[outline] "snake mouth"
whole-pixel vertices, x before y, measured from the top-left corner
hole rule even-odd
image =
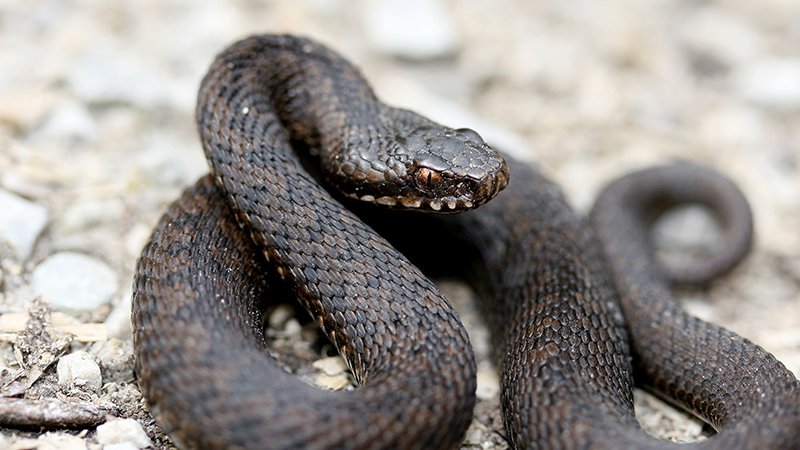
[[[438,198],[432,198],[405,196],[396,197],[386,196],[376,197],[372,195],[364,195],[358,198],[359,200],[383,206],[394,207],[413,210],[427,210],[439,212],[457,212],[472,209],[476,206],[473,201],[467,198],[449,196]]]
[[[438,196],[416,195],[378,196],[368,194],[354,197],[359,200],[387,207],[394,207],[404,209],[439,212],[460,212],[473,209],[485,203],[494,197],[507,186],[508,178],[506,171],[500,171],[493,175],[488,176],[481,180],[463,180],[455,190],[455,194]]]

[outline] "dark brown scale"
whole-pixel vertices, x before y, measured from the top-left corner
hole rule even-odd
[[[704,442],[681,444],[681,448],[722,449],[800,449],[800,383],[780,362],[761,348],[731,332],[685,314],[671,294],[666,280],[683,284],[707,282],[731,269],[747,252],[752,234],[750,208],[735,186],[715,172],[687,164],[651,169],[625,177],[602,193],[591,215],[603,248],[580,219],[570,211],[557,187],[532,168],[510,160],[511,183],[497,198],[477,210],[457,216],[431,220],[425,229],[434,231],[433,241],[455,236],[448,249],[459,260],[473,262],[454,270],[466,273],[479,292],[493,334],[495,359],[501,370],[501,399],[508,436],[516,448],[670,449],[677,444],[660,441],[642,431],[635,420],[632,402],[633,375],[642,386],[698,415],[720,431]],[[723,248],[709,260],[691,265],[694,272],[657,265],[649,238],[649,226],[667,209],[684,203],[700,203],[715,212],[724,228]],[[413,256],[412,243],[398,241]],[[622,315],[617,302],[621,293]]]
[[[444,197],[468,194],[457,206],[464,209],[484,203],[509,182],[507,189],[476,211],[442,217],[389,211],[369,212],[360,203],[351,205],[424,269],[468,275],[483,299],[482,306],[493,335],[495,358],[502,372],[502,402],[509,439],[518,448],[658,448],[675,446],[655,439],[640,430],[632,413],[633,368],[628,337],[632,333],[636,368],[653,374],[644,380],[691,404],[712,423],[726,426],[721,436],[698,445],[719,448],[794,448],[798,441],[798,381],[765,351],[729,333],[681,315],[669,297],[644,309],[667,308],[663,328],[651,328],[652,318],[630,305],[640,301],[632,294],[660,287],[657,266],[646,263],[649,250],[642,222],[599,224],[604,242],[616,242],[604,232],[614,227],[643,235],[606,259],[591,230],[569,209],[559,189],[530,166],[500,162],[473,131],[446,129],[409,112],[378,104],[356,69],[325,48],[305,39],[283,36],[259,36],[236,43],[215,61],[201,88],[197,120],[214,176],[203,179],[168,210],[141,257],[134,288],[134,333],[137,371],[148,402],[170,435],[187,448],[451,448],[457,446],[472,415],[476,370],[466,334],[449,305],[409,261],[316,184],[288,144],[302,140],[326,167],[367,178],[379,167],[393,190],[434,210]],[[361,386],[353,392],[327,392],[307,386],[280,369],[264,350],[258,303],[277,287],[287,286],[345,356]],[[631,274],[636,289],[615,277],[624,298],[622,312],[608,268],[624,275],[630,263],[641,265]],[[610,194],[597,203],[615,219],[632,214]],[[715,350],[724,355],[726,371],[705,378],[704,364],[721,364]],[[767,396],[732,407],[739,397],[752,400],[754,393],[740,390],[754,382]],[[367,191],[360,181],[334,181],[338,185]],[[356,152],[337,157],[341,143],[355,146]],[[399,160],[382,156],[382,146],[399,152]],[[429,153],[432,147],[449,157]],[[432,189],[442,196],[426,197]]]
[[[762,348],[728,330],[695,318],[684,312],[670,291],[670,283],[701,284],[729,271],[749,249],[752,233],[751,215],[746,200],[732,183],[715,172],[688,164],[676,164],[635,172],[613,183],[601,193],[591,214],[592,222],[603,245],[621,298],[622,309],[628,324],[638,381],[651,391],[695,413],[719,430],[719,435],[688,447],[709,448],[800,449],[800,382],[773,356]],[[717,254],[701,264],[690,265],[690,270],[660,266],[656,260],[648,231],[653,221],[669,207],[691,203],[701,204],[714,212],[723,226],[724,239]]]

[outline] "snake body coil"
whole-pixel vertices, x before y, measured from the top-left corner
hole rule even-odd
[[[134,283],[133,321],[136,368],[147,402],[168,434],[185,448],[454,448],[461,440],[473,414],[476,368],[466,333],[447,301],[395,245],[423,266],[467,273],[482,297],[502,381],[501,397],[509,440],[517,448],[660,448],[672,445],[651,438],[637,427],[632,404],[633,369],[650,388],[671,398],[723,430],[720,435],[696,445],[711,448],[800,448],[800,383],[764,350],[729,332],[684,315],[669,295],[659,268],[650,258],[646,233],[651,214],[674,189],[674,173],[692,172],[670,167],[608,189],[592,215],[604,244],[598,244],[592,231],[570,210],[558,188],[529,166],[504,160],[472,131],[447,129],[411,112],[381,105],[356,69],[331,51],[307,39],[270,35],[247,38],[219,55],[201,86],[197,112],[199,130],[212,170],[168,209],[143,252]],[[355,391],[331,392],[310,387],[284,371],[266,351],[260,304],[283,289],[298,299],[345,358],[360,385]],[[291,146],[307,147],[324,171],[322,177],[354,202],[418,209],[460,211],[488,203],[475,210],[445,217],[389,211],[364,213],[368,226],[317,183]],[[704,172],[681,181],[681,186],[700,186],[718,176]],[[740,250],[750,244],[747,226],[730,231]],[[709,275],[737,260],[735,250],[706,268]],[[707,203],[738,205],[726,186]],[[741,223],[741,208],[720,212],[731,223]],[[672,202],[699,201],[691,192]],[[660,179],[663,190],[641,191]],[[387,232],[393,245],[375,233],[373,228]],[[671,278],[684,281],[689,276],[675,272]]]

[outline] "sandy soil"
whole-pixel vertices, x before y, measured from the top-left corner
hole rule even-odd
[[[566,2],[452,0],[411,2],[413,7],[394,9],[391,0],[184,1],[0,0],[0,199],[6,207],[0,233],[0,252],[0,398],[51,399],[91,409],[81,417],[133,418],[142,426],[156,449],[171,446],[145,409],[131,366],[130,285],[137,256],[166,205],[207,170],[193,125],[194,97],[199,81],[216,51],[250,33],[286,31],[317,37],[361,66],[381,97],[453,126],[469,126],[521,159],[538,162],[561,184],[578,210],[587,211],[597,190],[609,180],[633,169],[680,158],[712,166],[736,180],[753,205],[758,237],[752,255],[733,274],[707,290],[680,293],[690,312],[733,329],[774,353],[796,374],[800,374],[800,122],[800,3],[792,0],[729,0],[717,2],[623,0]],[[332,388],[350,384],[347,375],[313,331],[287,307],[272,312],[275,345],[295,353],[289,365],[308,381]],[[68,431],[0,429],[0,448],[142,448],[149,444],[123,423],[102,432],[87,424]],[[496,411],[497,378],[486,361],[485,330],[471,325],[481,363],[479,405],[463,448],[506,449]],[[655,435],[690,440],[705,433],[701,424],[643,394],[637,398],[641,422]],[[663,242],[684,246],[706,239],[715,229],[704,214],[690,211],[668,222],[660,234]],[[100,370],[96,386],[58,378],[60,356],[83,350]],[[468,305],[469,291],[458,283],[444,283],[443,290],[462,310],[467,323],[479,322]],[[65,280],[56,290],[46,288],[57,279]]]

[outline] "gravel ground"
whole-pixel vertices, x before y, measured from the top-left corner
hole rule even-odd
[[[795,0],[648,1],[642,0],[555,2],[516,0],[410,0],[160,1],[0,0],[0,245],[0,402],[20,396],[76,406],[86,424],[109,415],[116,418],[101,426],[81,425],[71,432],[0,431],[1,448],[164,448],[170,445],[145,410],[131,369],[130,288],[136,257],[165,206],[207,170],[193,125],[195,91],[214,54],[236,39],[250,33],[285,31],[310,35],[334,47],[362,67],[381,97],[453,126],[470,126],[516,157],[539,162],[560,182],[578,210],[587,211],[600,185],[632,169],[680,158],[711,165],[735,179],[752,203],[758,232],[754,252],[736,272],[707,291],[681,293],[690,312],[735,330],[776,354],[796,374],[800,374],[800,139],[800,3]],[[349,378],[315,334],[287,305],[270,315],[276,347],[295,353],[288,364],[308,381],[330,387],[349,386]],[[479,375],[479,407],[463,448],[506,449],[496,417],[496,376],[484,361]],[[637,398],[642,423],[656,435],[676,439],[694,439],[706,432],[699,423],[643,394]],[[687,210],[662,224],[661,239],[681,247],[707,241],[715,226],[701,211]],[[459,305],[467,322],[478,322],[468,303],[469,291],[458,283],[442,283],[446,293]],[[486,360],[485,330],[471,325],[479,358]]]

